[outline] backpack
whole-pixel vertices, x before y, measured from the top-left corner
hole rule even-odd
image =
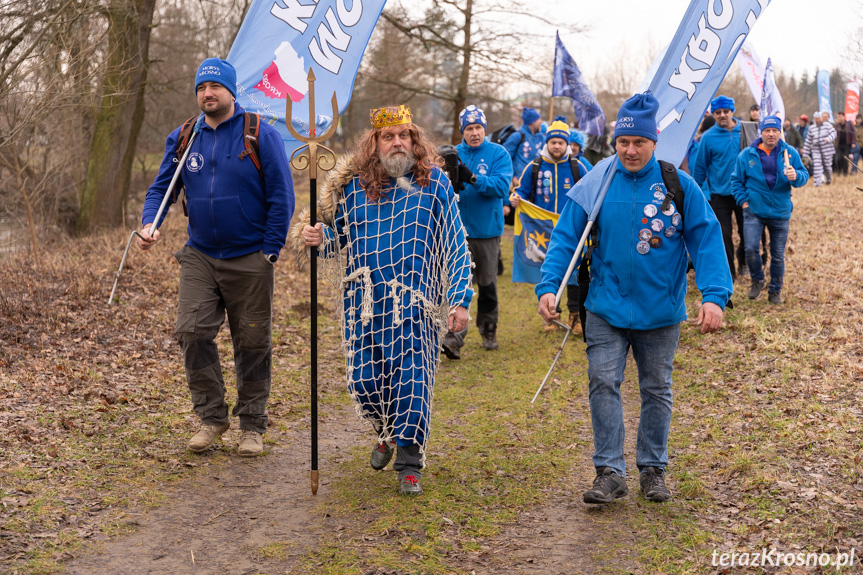
[[[591,280],[590,271],[591,254],[597,245],[598,227],[595,221],[585,245],[585,253],[578,269],[578,284],[580,289],[579,298],[579,318],[582,328],[583,338],[586,343],[586,331],[585,327],[586,317],[586,311],[585,304]],[[681,217],[681,227],[683,223],[684,213],[683,209],[685,197],[685,193],[675,166],[668,162],[659,159],[660,168],[663,182],[666,188],[666,195],[659,210],[667,209],[672,201]],[[692,268],[691,259],[687,271]]]
[[[239,159],[243,160],[246,156],[250,157],[258,172],[261,179],[265,179],[263,173],[260,161],[260,152],[258,139],[260,131],[260,115],[247,112],[244,115],[244,151],[239,154]],[[181,127],[177,142],[177,146],[175,151],[177,162],[181,161],[191,138],[194,125],[198,118],[198,114],[186,120]],[[180,194],[185,187],[180,178],[172,191],[172,201],[176,202]],[[184,215],[189,216],[184,198],[183,203]]]
[[[531,188],[531,202],[535,203],[536,186],[539,178],[539,174],[542,161],[541,156],[532,161],[531,176],[532,187]],[[577,184],[581,177],[580,173],[578,160],[570,154],[569,159],[570,166],[574,181],[573,180],[573,185]]]
[[[515,127],[513,123],[510,123],[492,132],[489,138],[492,143],[503,145],[506,140],[514,133],[519,132],[519,129]],[[521,136],[519,144],[523,143],[525,138],[524,133],[521,133]]]

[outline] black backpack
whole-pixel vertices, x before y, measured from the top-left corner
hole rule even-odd
[[[490,136],[490,141],[496,144],[503,145],[506,140],[514,133],[520,131],[511,123],[510,123],[492,132]],[[521,133],[521,138],[519,144],[523,143],[525,137],[523,133]]]
[[[590,265],[593,250],[597,247],[598,228],[595,221],[585,246],[586,250],[578,269],[579,299],[579,318],[582,328],[583,338],[586,343],[586,332],[585,328],[586,316],[586,310],[585,305],[591,280]],[[681,225],[683,225],[685,192],[680,182],[679,175],[674,165],[663,160],[659,160],[663,182],[666,188],[666,194],[659,211],[665,210],[673,202],[681,218]],[[687,271],[692,268],[691,259]]]
[[[535,204],[536,185],[539,178],[540,169],[542,161],[541,156],[532,161],[531,176],[532,185],[531,190],[530,201]],[[570,154],[569,159],[570,166],[574,181],[572,185],[577,184],[581,177],[580,173],[578,160],[571,155]]]
[[[247,112],[244,115],[244,140],[245,150],[238,155],[240,160],[249,156],[263,181],[264,177],[261,165],[259,143],[258,139],[260,131],[260,115]],[[199,115],[195,115],[184,122],[179,133],[175,153],[177,162],[181,161],[190,140],[195,123]],[[185,188],[180,178],[176,184],[172,193],[172,201],[176,202],[179,195]],[[184,198],[183,203],[184,215],[189,216]]]

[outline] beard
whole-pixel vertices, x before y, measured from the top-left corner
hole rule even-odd
[[[395,178],[397,187],[410,192],[413,188],[409,180],[405,175],[415,162],[413,156],[405,152],[390,151],[390,153],[386,155],[379,153],[379,159],[384,169],[390,177]]]
[[[212,103],[212,101],[208,101],[199,107],[203,113],[204,112],[205,116],[215,118],[219,118],[233,111],[234,107],[234,102],[232,101],[225,103],[216,102],[217,104],[215,108],[207,109],[207,105]]]

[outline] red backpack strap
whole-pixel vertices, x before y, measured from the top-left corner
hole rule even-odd
[[[184,154],[189,143],[194,126],[198,116],[189,117],[182,125],[177,140],[177,145],[175,153],[177,162],[181,161]],[[180,192],[185,188],[179,179],[172,192],[172,201],[176,203]],[[188,217],[186,205],[184,199],[183,204],[184,214]]]
[[[261,165],[259,152],[260,116],[257,114],[246,112],[244,115],[244,142],[245,150],[238,155],[241,160],[248,156],[250,157],[257,170],[262,180],[264,178]]]

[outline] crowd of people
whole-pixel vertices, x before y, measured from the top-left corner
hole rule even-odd
[[[472,104],[460,112],[459,179],[452,182],[443,169],[437,149],[406,106],[387,106],[370,111],[371,126],[324,184],[314,227],[306,214],[288,231],[294,207],[293,185],[282,140],[271,126],[261,122],[252,163],[247,161],[249,114],[236,103],[236,72],[226,60],[207,59],[199,66],[194,86],[204,123],[181,157],[188,135],[185,124],[168,135],[162,166],[146,197],[138,246],[147,251],[159,238],[155,216],[176,170],[185,189],[189,216],[188,241],[175,257],[181,263],[176,333],[182,351],[191,399],[201,425],[187,446],[193,453],[207,452],[230,425],[215,336],[227,315],[233,341],[238,395],[233,411],[243,431],[237,454],[250,457],[262,454],[271,376],[273,271],[288,235],[298,258],[313,249],[342,266],[344,348],[347,356],[347,385],[358,411],[375,433],[369,466],[380,471],[394,456],[400,494],[418,495],[426,451],[435,374],[442,355],[455,362],[464,353],[471,303],[477,293],[475,323],[485,352],[498,350],[500,252],[506,215],[532,203],[559,218],[542,257],[541,280],[534,286],[544,329],[558,329],[558,291],[567,283],[568,329],[578,332],[584,324],[596,474],[583,498],[586,503],[606,504],[627,494],[623,411],[620,390],[630,349],[637,366],[641,405],[635,460],[643,498],[661,503],[672,496],[665,482],[672,406],[672,372],[685,310],[689,270],[702,297],[696,324],[704,334],[719,330],[736,281],[749,280],[748,298],[757,300],[766,286],[770,304],[781,304],[793,188],[805,185],[812,173],[815,186],[832,183],[834,174],[857,173],[863,134],[863,117],[848,123],[840,112],[832,125],[827,112],[799,116],[796,124],[750,106],[745,119],[737,117],[734,99],[716,95],[679,168],[656,159],[658,101],[650,93],[636,94],[623,103],[607,134],[589,137],[560,115],[545,126],[537,109],[523,107],[521,127],[500,144],[490,141],[485,111]],[[575,253],[579,240],[593,228],[588,285],[566,271],[585,254]]]

